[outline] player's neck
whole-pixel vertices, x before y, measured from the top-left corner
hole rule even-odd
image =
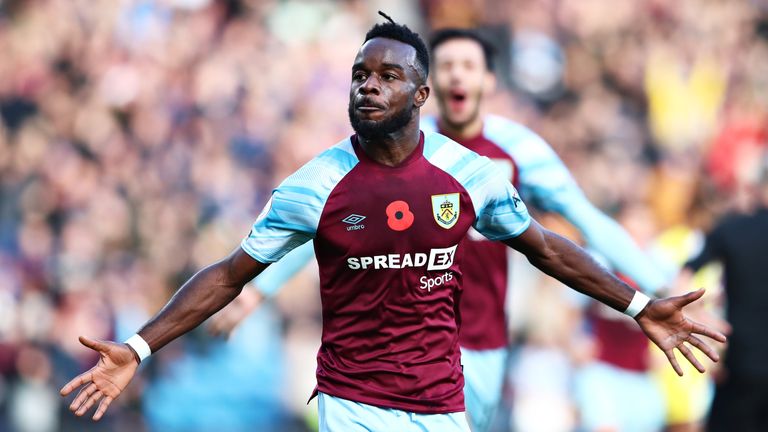
[[[418,115],[415,120],[410,122],[403,128],[380,139],[373,139],[365,138],[359,135],[357,136],[360,146],[369,158],[381,164],[392,167],[400,165],[418,147],[420,140],[420,131],[418,125]]]
[[[483,121],[482,116],[478,115],[474,120],[466,124],[460,125],[455,125],[448,122],[442,117],[438,119],[438,126],[441,133],[455,140],[460,141],[471,139],[480,135],[483,129]]]

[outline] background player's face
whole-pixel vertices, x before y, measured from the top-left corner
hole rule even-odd
[[[417,67],[416,50],[409,45],[395,40],[384,38],[374,38],[365,43],[357,54],[353,67],[348,112],[353,129],[364,138],[380,138],[404,128],[410,122],[418,117],[416,109],[424,104],[429,92],[428,86],[422,84]]]
[[[484,54],[481,45],[472,39],[462,38],[448,40],[439,45],[432,53],[433,69],[433,85],[436,92],[441,119],[454,128],[464,128],[479,117],[480,104],[484,96],[494,88],[495,82],[493,74],[487,69]]]

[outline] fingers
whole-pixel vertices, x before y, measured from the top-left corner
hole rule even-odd
[[[84,336],[80,336],[79,341],[85,346],[96,351],[103,352],[108,351],[108,345],[101,341],[93,339],[90,339]]]
[[[100,420],[106,411],[107,409],[114,399],[109,396],[105,396],[101,401],[92,419],[96,421]]]
[[[683,343],[677,346],[677,348],[683,355],[700,373],[704,373],[706,371],[704,367],[695,356],[691,350]]]
[[[719,362],[719,354],[715,350],[700,339],[692,334],[688,336],[687,342],[705,354],[710,359],[715,362]]]
[[[681,308],[699,299],[704,295],[705,291],[703,288],[693,291],[681,296],[676,297],[677,305]]]
[[[691,320],[693,326],[691,332],[694,333],[703,335],[722,343],[726,342],[727,338],[724,334],[720,332],[710,328],[700,323]]]
[[[66,396],[69,394],[75,389],[79,387],[92,381],[92,370],[91,370],[79,375],[70,381],[59,391],[62,396]]]
[[[674,351],[673,349],[669,349],[663,351],[675,371],[678,375],[679,376],[683,376],[683,371],[678,362],[675,356]]]
[[[100,390],[98,390],[91,395],[90,395],[80,407],[75,411],[75,415],[80,416],[84,415],[98,400],[102,398],[103,394]]]
[[[72,402],[69,407],[70,411],[75,411],[78,407],[82,405],[85,400],[95,392],[98,390],[95,384],[92,383],[82,388],[76,397]]]

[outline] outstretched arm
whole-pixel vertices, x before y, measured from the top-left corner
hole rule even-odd
[[[621,312],[626,311],[637,292],[622,282],[599,265],[584,251],[568,240],[539,226],[536,222],[532,221],[528,229],[518,236],[504,241],[506,244],[525,254],[531,263],[544,272],[576,290],[596,299]],[[704,368],[685,343],[695,346],[714,361],[718,361],[719,357],[713,349],[695,335],[704,335],[720,342],[725,342],[725,336],[720,333],[687,318],[682,312],[683,307],[703,296],[703,289],[683,296],[652,300],[634,317],[649,338],[663,351],[678,374],[683,374],[674,354],[675,347],[702,373]]]
[[[245,283],[257,276],[266,266],[251,257],[239,248],[226,258],[203,269],[186,282],[159,313],[142,327],[138,334],[148,344],[151,351],[157,351],[171,341],[194,328],[237,296]],[[80,341],[87,347],[99,352],[100,358],[96,366],[73,379],[61,389],[62,396],[66,396],[76,389],[83,386],[69,408],[80,417],[98,401],[99,405],[93,417],[94,420],[99,420],[113,400],[122,392],[134,375],[140,361],[136,352],[126,344],[112,342],[91,340],[81,336]]]
[[[308,242],[293,250],[279,261],[271,265],[255,279],[251,283],[236,299],[209,319],[208,329],[211,334],[229,337],[238,325],[261,304],[265,297],[272,297],[291,279],[301,270],[306,267],[307,263],[314,258],[314,249],[313,242]]]
[[[529,228],[520,235],[504,241],[509,246],[523,253],[532,264],[540,270],[578,291],[622,312],[626,309],[634,295],[635,290],[628,286],[602,267],[588,254],[571,241],[542,227],[535,221],[531,221]]]
[[[652,262],[621,226],[590,203],[581,191],[576,191],[567,197],[560,203],[559,212],[572,224],[579,230],[589,246],[607,259],[613,268],[636,282],[643,291],[649,294],[657,293],[669,282],[659,269]]]
[[[147,343],[153,352],[158,350],[174,339],[196,327],[239,295],[244,285],[265,269],[267,265],[258,262],[238,247],[227,258],[201,270],[182,286],[161,311],[141,328],[138,333]]]

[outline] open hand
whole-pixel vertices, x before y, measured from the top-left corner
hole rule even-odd
[[[726,341],[725,335],[707,326],[690,319],[683,313],[683,308],[703,296],[705,290],[701,289],[683,295],[655,300],[651,301],[636,319],[638,323],[647,336],[663,351],[674,369],[680,377],[684,374],[673,352],[676,347],[690,363],[700,372],[705,372],[705,368],[694,355],[688,344],[697,348],[715,362],[719,361],[719,356],[715,350],[696,335],[703,335],[722,343]]]
[[[131,350],[127,345],[113,342],[94,340],[81,336],[79,339],[82,344],[100,353],[100,359],[94,367],[68,382],[60,391],[62,396],[67,396],[75,389],[82,386],[77,396],[68,408],[78,416],[83,416],[96,402],[100,402],[92,419],[96,421],[100,419],[114,399],[118,397],[132,379],[138,367],[138,361]]]

